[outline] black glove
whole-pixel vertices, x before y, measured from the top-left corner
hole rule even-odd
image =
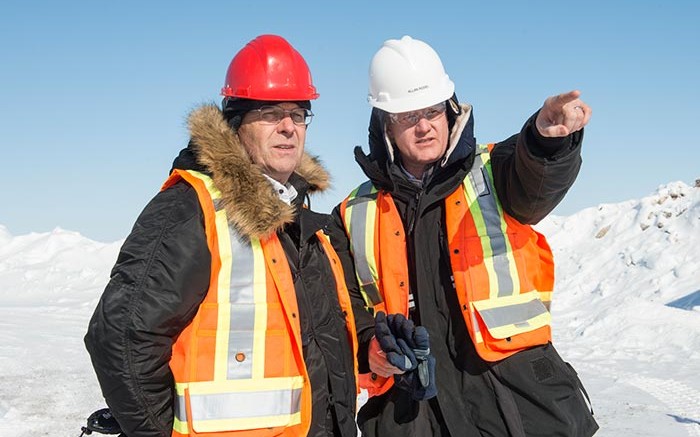
[[[429,334],[423,326],[416,327],[412,321],[406,318],[401,314],[391,314],[386,317],[389,328],[397,345],[407,359],[411,361],[411,367],[406,366],[405,373],[394,376],[397,387],[409,392],[414,400],[426,400],[436,396],[437,392],[435,381],[435,358],[430,354],[429,339]]]
[[[416,327],[412,321],[400,314],[386,314],[380,311],[375,315],[375,336],[381,348],[385,353],[389,363],[403,371],[403,374],[394,375],[397,387],[410,393],[414,400],[426,400],[436,396],[437,392],[435,381],[435,358],[430,354],[429,335],[426,329],[421,326]]]
[[[389,324],[389,320],[384,312],[378,311],[375,316],[375,336],[382,350],[386,355],[387,361],[392,365],[403,371],[409,371],[415,369],[418,365],[416,356],[403,338],[397,338]],[[395,315],[389,315],[390,318]]]

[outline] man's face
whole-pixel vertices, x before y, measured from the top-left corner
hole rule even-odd
[[[306,124],[294,124],[290,113],[285,113],[283,118],[279,122],[267,121],[261,115],[260,111],[249,111],[244,117],[238,131],[239,139],[254,163],[260,166],[264,173],[283,184],[286,183],[291,174],[295,171],[299,164],[303,155],[306,131]],[[275,106],[287,111],[299,108],[296,103],[282,102]]]
[[[404,168],[413,175],[420,178],[428,166],[442,158],[447,148],[449,132],[447,118],[445,114],[445,103],[443,103],[419,110],[395,114],[389,114],[387,127],[389,136],[399,150]]]

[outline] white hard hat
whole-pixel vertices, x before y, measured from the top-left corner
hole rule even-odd
[[[384,42],[372,59],[369,70],[369,88],[368,101],[372,106],[391,113],[400,113],[425,108],[449,99],[453,95],[455,86],[446,73],[438,55],[429,45],[422,41],[414,39],[409,36],[404,36],[399,40],[391,39]]]

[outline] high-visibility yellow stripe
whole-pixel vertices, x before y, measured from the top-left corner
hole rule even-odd
[[[350,239],[350,246],[356,263],[356,274],[360,286],[360,290],[367,307],[372,307],[383,300],[378,287],[379,277],[375,253],[375,230],[377,218],[377,207],[376,194],[378,190],[369,181],[361,185],[352,192],[346,203],[344,218],[345,226]]]
[[[176,394],[173,407],[174,410],[173,425],[174,430],[183,434],[189,433],[187,423],[187,418],[185,394],[185,389],[188,384],[180,384],[176,383],[175,386]]]
[[[365,235],[365,242],[367,261],[370,271],[376,285],[378,285],[378,280],[379,276],[378,273],[374,247],[375,243],[375,235],[377,216],[377,201],[375,200],[367,202],[366,220],[367,226],[367,231]],[[373,185],[370,194],[376,193],[378,191]]]
[[[520,290],[520,279],[511,243],[508,237],[507,228],[507,224],[505,220],[503,211],[500,202],[495,195],[489,197],[497,209],[500,220],[500,228],[504,238],[504,243],[506,247],[506,255],[508,260],[509,272],[513,285],[512,293],[518,293]],[[489,164],[490,160],[490,154],[482,154],[484,169],[485,167],[492,186],[493,186],[494,182],[491,164]]]
[[[344,223],[346,232],[349,236],[352,235],[352,220],[353,208],[351,205],[351,201],[357,197],[357,193],[361,187],[360,185],[349,194],[344,216]]]
[[[177,432],[181,434],[189,434],[188,426],[186,422],[181,421],[176,418],[174,418],[173,425],[173,429]]]
[[[483,265],[487,272],[489,279],[489,294],[492,298],[498,296],[498,280],[493,261],[493,255],[488,234],[487,229],[478,200],[478,196],[471,183],[462,183],[466,195],[467,203],[480,239],[483,253]]]
[[[229,291],[231,286],[230,282],[231,274],[232,259],[233,255],[231,251],[231,237],[228,226],[228,219],[224,209],[216,211],[216,216],[215,220],[218,234],[219,256],[221,260],[221,266],[218,277],[218,291],[217,295],[218,311],[216,342],[214,364],[214,379],[222,381],[228,379],[228,371],[230,320],[231,315],[230,296]]]
[[[475,341],[478,343],[483,343],[483,336],[481,332],[477,330],[474,335],[475,335]],[[474,323],[476,324],[474,326],[478,328],[478,324]]]
[[[265,264],[264,256],[260,241],[259,239],[253,239],[251,242],[254,259],[254,290],[255,314],[254,329],[252,378],[265,378],[266,340],[265,336],[267,327],[267,290]]]
[[[192,170],[188,170],[189,173],[195,176],[204,182],[205,186],[211,197],[213,201],[221,198],[222,194],[214,184],[212,179],[208,176],[203,173],[196,171]]]

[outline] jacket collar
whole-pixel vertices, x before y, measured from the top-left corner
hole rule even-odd
[[[230,127],[217,106],[210,104],[196,109],[189,115],[188,122],[191,138],[187,153],[183,151],[175,162],[173,167],[199,170],[208,174],[222,194],[222,202],[230,222],[242,236],[262,238],[281,230],[286,224],[294,222],[299,204],[288,205],[281,200],[258,166],[254,165],[240,142],[236,133]],[[305,152],[299,167],[289,180],[299,193],[298,199],[303,199],[306,193],[322,192],[329,187],[329,175],[318,160]]]

